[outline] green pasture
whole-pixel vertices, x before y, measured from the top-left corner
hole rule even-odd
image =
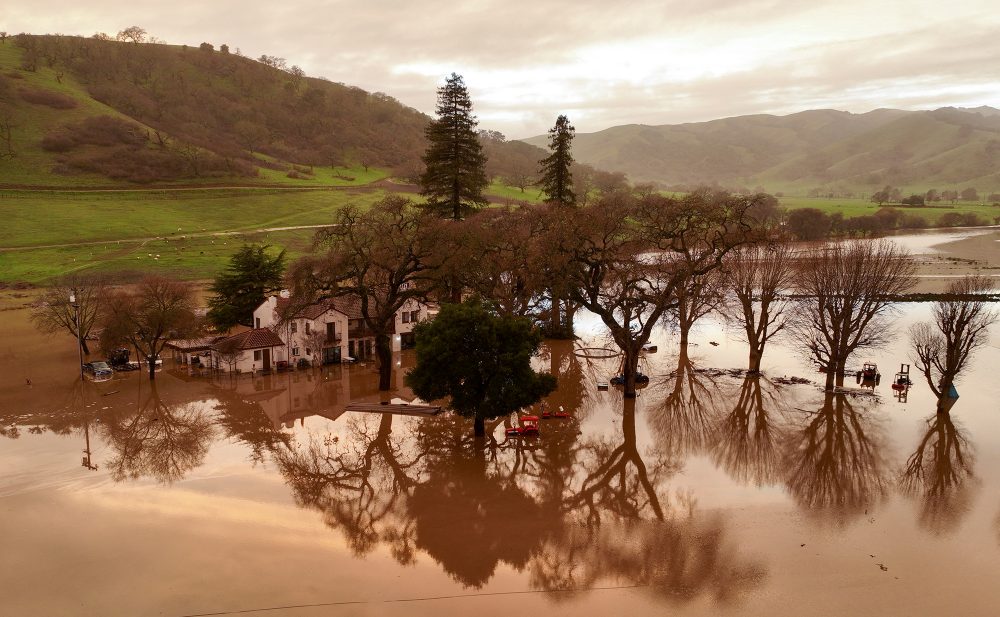
[[[783,197],[779,199],[781,206],[789,210],[805,208],[816,208],[830,215],[840,213],[846,218],[875,214],[879,208],[876,204],[866,199],[854,198],[820,198],[798,197]],[[993,224],[995,217],[1000,216],[1000,207],[969,202],[958,202],[954,204],[939,202],[931,206],[913,207],[885,203],[883,207],[892,207],[905,214],[920,216],[931,226],[935,225],[939,217],[945,213],[952,212],[963,214],[971,212],[985,219],[988,223]]]
[[[230,256],[245,242],[262,242],[286,249],[290,259],[295,259],[308,251],[315,229],[299,229],[279,232],[243,233],[212,237],[177,238],[173,237],[146,241],[127,240],[115,241],[93,245],[0,251],[0,282],[19,282],[42,283],[52,278],[75,272],[102,272],[116,274],[128,279],[150,274],[157,274],[185,279],[210,279],[227,264]]]
[[[0,191],[0,215],[5,223],[0,228],[0,248],[41,246],[57,244],[163,236],[183,236],[196,233],[224,231],[249,231],[263,228],[321,224],[331,221],[334,211],[348,203],[369,205],[384,194],[379,191],[329,190],[294,191],[261,189],[257,190],[201,190],[136,192],[22,192]]]

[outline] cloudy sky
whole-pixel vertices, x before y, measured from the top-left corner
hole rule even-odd
[[[283,57],[312,75],[387,93],[422,111],[433,113],[435,87],[452,71],[465,75],[482,127],[498,129],[514,138],[543,133],[560,113],[567,113],[581,133],[627,123],[661,124],[703,120],[752,113],[786,113],[823,106],[858,112],[880,107],[1000,106],[1000,15],[995,0],[686,0],[633,0],[628,3],[588,0],[291,0],[267,3],[244,0],[72,0],[4,0],[0,5],[0,30],[91,35],[98,31],[113,33],[134,23],[172,44],[226,43],[253,58],[265,54]]]

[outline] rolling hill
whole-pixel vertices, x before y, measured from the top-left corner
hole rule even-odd
[[[815,188],[846,192],[866,192],[888,184],[918,190],[972,186],[985,193],[1000,190],[1000,111],[989,106],[970,109],[946,108],[930,111],[877,110],[861,114],[830,110],[811,110],[785,116],[750,115],[696,123],[656,126],[624,125],[593,133],[578,133],[574,142],[574,155],[579,161],[607,170],[625,172],[634,181],[652,181],[676,188],[706,183],[751,187],[762,185],[769,190],[802,192]],[[545,145],[545,135],[524,140],[533,145]]]
[[[430,118],[387,95],[304,75],[298,70],[246,58],[225,48],[138,44],[81,37],[17,35],[0,45],[0,186],[95,186],[195,184],[316,186],[367,183],[390,174],[410,179],[422,169],[420,158],[425,148],[424,128]],[[489,143],[491,170],[499,176],[529,160],[533,164],[546,153],[519,142]]]

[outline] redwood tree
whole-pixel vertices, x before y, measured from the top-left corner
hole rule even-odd
[[[478,122],[472,111],[472,103],[462,77],[453,72],[444,86],[438,89],[437,118],[427,126],[426,135],[429,144],[423,158],[426,168],[420,180],[423,195],[427,198],[428,207],[446,216],[458,220],[468,213],[488,204],[482,193],[488,184],[485,168],[486,159],[476,129]]]

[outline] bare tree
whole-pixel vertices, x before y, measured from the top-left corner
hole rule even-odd
[[[782,410],[782,399],[776,386],[759,375],[749,374],[743,379],[737,401],[732,410],[723,416],[717,426],[712,446],[712,458],[735,480],[745,483],[751,482],[758,486],[768,485],[779,479],[781,454],[780,447],[785,440],[786,421]]]
[[[197,320],[194,314],[194,298],[190,285],[158,277],[147,277],[140,282],[133,291],[121,290],[110,299],[103,323],[104,329],[101,335],[102,348],[109,349],[130,343],[148,363],[150,380],[155,379],[155,364],[169,339],[193,334],[197,329]]]
[[[699,276],[691,276],[685,280],[678,286],[676,296],[676,307],[666,313],[665,320],[675,326],[680,336],[679,346],[686,351],[689,341],[690,330],[696,322],[716,309],[721,303],[723,295],[723,286],[721,273],[718,269]]]
[[[239,362],[243,354],[240,341],[235,339],[230,338],[219,342],[214,348],[218,356],[229,368],[229,374],[234,373],[236,364]]]
[[[129,42],[135,44],[139,44],[145,42],[147,35],[147,31],[139,26],[131,26],[118,32],[116,37],[118,41]]]
[[[414,206],[410,200],[400,196],[389,196],[364,211],[352,206],[343,207],[336,215],[335,225],[318,231],[313,245],[326,253],[304,257],[292,267],[293,300],[289,315],[294,315],[301,307],[316,301],[335,296],[352,296],[357,298],[365,324],[374,334],[379,367],[380,390],[389,390],[392,366],[390,339],[395,323],[396,314],[409,300],[426,298],[433,283],[427,272],[435,243],[433,232],[441,223]]]
[[[933,393],[940,399],[946,396],[962,370],[977,349],[988,342],[990,326],[997,321],[998,313],[989,306],[989,300],[981,294],[993,288],[991,280],[982,276],[967,276],[950,284],[947,291],[948,299],[935,302],[932,310],[933,324],[919,323],[910,327],[910,336],[917,367],[924,375]]]
[[[106,279],[99,276],[71,275],[58,280],[41,296],[31,313],[31,320],[40,331],[49,334],[64,330],[79,340],[84,354],[91,353],[86,341],[92,334],[106,304],[109,290]],[[70,295],[74,295],[75,305],[70,302]]]
[[[762,359],[767,342],[785,328],[787,303],[783,296],[790,286],[793,278],[791,246],[784,243],[767,245],[756,245],[737,249],[726,263],[724,275],[729,297],[723,311],[729,319],[741,326],[750,348],[748,365],[749,373],[759,373]]]
[[[794,327],[809,356],[826,374],[825,388],[831,391],[837,386],[842,386],[847,362],[852,354],[858,350],[875,347],[885,342],[890,334],[890,321],[896,297],[912,287],[915,267],[907,252],[891,241],[884,240],[860,240],[824,246],[801,257],[796,272],[796,291],[804,297],[795,307]]]
[[[555,228],[559,233],[549,241],[556,252],[567,253],[572,264],[568,274],[573,299],[600,318],[624,355],[623,372],[625,397],[635,397],[635,379],[641,349],[667,310],[678,307],[680,287],[687,281],[703,276],[720,267],[723,257],[750,237],[750,228],[743,217],[755,198],[749,197],[692,193],[682,199],[654,196],[637,202],[631,196],[619,193],[603,200],[599,205],[566,214]]]

